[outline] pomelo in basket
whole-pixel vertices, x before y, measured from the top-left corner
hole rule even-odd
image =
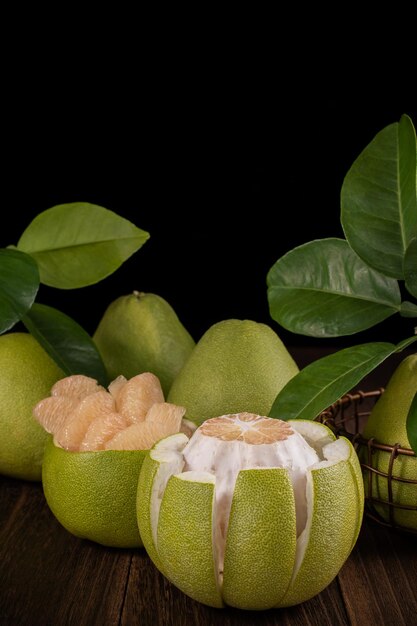
[[[48,436],[32,416],[33,406],[48,393],[52,385],[59,379],[63,377],[64,373],[30,334],[22,332],[13,332],[0,336],[0,473],[16,478],[30,480],[40,480],[42,459]]]
[[[112,382],[107,390],[97,384],[96,380],[80,375],[66,377],[52,387],[50,395],[39,402],[34,409],[34,416],[51,436],[46,447],[42,470],[42,481],[46,501],[59,522],[74,535],[112,547],[134,547],[142,545],[136,519],[136,498],[138,478],[142,463],[149,449],[160,439],[183,430],[190,433],[189,428],[182,418],[186,409],[165,402],[160,382],[154,374],[146,372],[129,379],[120,376]]]
[[[334,579],[354,547],[361,525],[364,501],[362,477],[358,460],[352,444],[343,437],[337,439],[328,428],[315,422],[280,420],[246,413],[210,418],[198,428],[190,439],[182,432],[158,441],[144,460],[139,477],[137,507],[138,523],[144,545],[152,561],[168,579],[191,598],[214,607],[231,606],[243,609],[261,610],[298,604],[318,594]]]
[[[375,438],[376,442],[394,446],[399,443],[402,448],[411,449],[406,427],[407,416],[414,396],[417,392],[417,354],[413,354],[404,358],[397,367],[388,382],[385,391],[373,407],[363,432],[365,439]],[[409,483],[396,480],[392,480],[392,493],[393,503],[413,507],[417,507],[417,484]],[[392,474],[402,479],[417,481],[417,456],[398,455],[394,460]],[[417,530],[417,510],[410,510],[393,507],[393,520],[395,524]],[[388,480],[385,476],[372,473],[373,489],[373,496],[388,503]],[[388,474],[390,458],[390,452],[377,449],[372,458],[372,466],[384,474]],[[390,521],[389,505],[373,503],[375,509],[385,521]],[[366,450],[362,450],[362,461],[367,462]],[[365,485],[367,485],[368,472],[364,470]]]
[[[206,419],[220,415],[247,411],[267,416],[278,393],[290,379],[298,373],[298,367],[279,337],[268,325],[249,320],[228,319],[217,323],[210,327],[199,341],[175,380],[168,395],[168,401],[186,407],[186,418],[198,424]]]

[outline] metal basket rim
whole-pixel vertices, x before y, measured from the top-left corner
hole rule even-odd
[[[354,392],[345,394],[334,403],[318,415],[317,419],[326,425],[330,422],[338,433],[348,437],[354,443],[358,443],[362,445],[372,445],[372,448],[390,453],[394,452],[395,455],[404,455],[412,457],[417,457],[416,453],[410,448],[402,447],[398,443],[392,444],[388,444],[377,441],[374,437],[369,439],[365,438],[361,433],[351,433],[340,427],[335,425],[335,419],[338,415],[341,409],[347,408],[353,404],[360,405],[365,399],[372,398],[376,400],[384,393],[384,388],[382,387],[375,390],[366,391],[358,390]]]

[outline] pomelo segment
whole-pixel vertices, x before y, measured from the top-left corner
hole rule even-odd
[[[185,408],[180,406],[169,403],[155,403],[149,409],[146,416],[146,423],[151,423],[157,425],[161,425],[168,431],[166,435],[174,434],[180,431],[182,419],[185,413]]]
[[[145,420],[148,410],[156,403],[164,403],[164,398],[161,386],[157,377],[151,373],[147,372],[138,375],[130,379],[119,391],[117,397],[117,411],[132,422],[140,422]]]
[[[114,398],[117,403],[118,396],[121,390],[125,385],[127,383],[127,379],[122,375],[120,375],[109,384],[108,389],[111,394]]]
[[[163,425],[159,424],[150,424],[143,422],[132,424],[118,433],[109,441],[105,445],[106,449],[122,450],[137,449],[148,449],[152,447],[155,442],[165,437],[169,434],[173,434],[165,430]]]
[[[53,434],[63,427],[69,414],[78,407],[79,401],[76,397],[72,398],[67,396],[51,396],[44,399],[37,403],[33,410],[33,414],[35,418],[48,433]]]
[[[81,399],[92,393],[104,390],[104,388],[98,384],[97,380],[83,375],[71,375],[60,380],[51,387],[51,396],[64,396]]]
[[[79,451],[94,450],[100,450],[104,449],[107,442],[115,437],[115,435],[127,428],[131,424],[126,418],[115,412],[110,412],[94,419],[89,426],[79,447]]]
[[[71,451],[90,451],[108,449],[126,450],[149,449],[159,440],[183,429],[190,434],[194,431],[189,423],[183,422],[184,408],[165,402],[159,380],[154,374],[145,372],[129,380],[120,375],[110,383],[108,390],[102,389],[94,379],[81,375],[75,375],[64,378],[52,387],[51,396],[40,401],[33,409],[33,415],[46,431],[53,434],[56,445]]]
[[[78,450],[81,443],[90,425],[94,420],[114,411],[115,407],[114,401],[111,395],[106,391],[99,391],[83,398],[72,412],[68,416],[64,424],[56,433],[56,438],[63,447],[69,450]]]
[[[191,597],[210,606],[220,607],[223,603],[243,609],[263,609],[298,604],[316,595],[333,580],[348,556],[357,538],[363,514],[363,486],[356,454],[350,442],[343,438],[337,439],[328,428],[315,422],[293,421],[287,423],[250,414],[235,414],[205,421],[184,447],[184,438],[178,446],[180,435],[161,440],[150,452],[143,464],[138,485],[138,523],[144,545],[156,565],[170,580]]]

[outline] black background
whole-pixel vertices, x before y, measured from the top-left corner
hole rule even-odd
[[[345,345],[371,340],[398,340],[410,334],[412,322],[396,317],[352,338],[318,340],[294,335],[279,327],[269,316],[266,293],[266,274],[275,261],[293,247],[317,238],[343,235],[339,219],[341,182],[355,158],[380,130],[407,112],[416,124],[415,101],[399,98],[393,106],[362,101],[360,93],[348,100],[335,94],[283,102],[273,88],[266,90],[247,81],[231,96],[220,86],[214,91],[200,82],[198,89],[173,89],[169,84],[142,91],[140,97],[123,96],[114,108],[106,105],[106,91],[98,98],[93,95],[93,87],[73,93],[69,85],[65,107],[61,109],[59,98],[36,104],[36,94],[29,91],[30,106],[21,103],[12,120],[5,117],[3,124],[3,220],[0,245],[16,244],[23,230],[39,211],[64,202],[85,201],[103,205],[151,233],[150,241],[110,277],[96,285],[77,290],[62,291],[41,286],[38,301],[58,307],[93,332],[106,306],[115,298],[135,290],[156,292],[170,301],[184,324],[197,340],[212,323],[231,317],[252,319],[270,324],[288,345],[312,344]]]

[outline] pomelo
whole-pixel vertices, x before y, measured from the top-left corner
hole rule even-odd
[[[144,545],[153,562],[168,579],[193,599],[214,607],[231,606],[244,609],[259,610],[298,604],[318,594],[332,581],[348,557],[357,539],[363,515],[363,485],[358,459],[351,443],[343,437],[336,439],[328,428],[315,422],[283,421],[247,413],[210,418],[198,428],[190,439],[180,432],[157,443],[143,462],[139,478],[137,504],[138,524]]]
[[[104,313],[93,336],[105,364],[109,378],[112,379],[121,374],[129,378],[143,372],[151,372],[158,377],[165,395],[167,394],[174,379],[190,354],[195,344],[194,340],[182,324],[171,305],[163,298],[156,294],[135,291],[131,294],[119,297],[110,304]]]
[[[183,426],[182,417],[186,409],[165,402],[158,378],[151,373],[143,373],[129,380],[119,377],[109,385],[108,391],[101,387],[94,380],[84,376],[69,376],[52,387],[50,396],[40,401],[34,408],[34,416],[52,436],[47,445],[43,462],[42,479],[46,501],[57,519],[68,531],[77,536],[115,547],[136,547],[142,545],[136,520],[136,498],[138,478],[143,459],[156,441],[179,431]]]
[[[404,358],[397,367],[388,382],[385,391],[373,407],[363,432],[365,439],[374,438],[376,442],[392,446],[399,444],[401,448],[411,449],[406,427],[407,416],[414,396],[417,392],[417,354],[413,354]],[[408,510],[392,507],[393,522],[397,525],[417,530],[417,483],[402,482],[409,480],[417,481],[417,456],[398,455],[393,462],[392,472],[393,476],[401,480],[392,480],[392,497],[395,504],[413,507]],[[385,521],[391,521],[390,512],[389,500],[387,475],[389,470],[390,456],[389,451],[377,450],[372,457],[372,466],[384,474],[382,475],[372,472],[372,495],[383,502],[371,504]],[[364,468],[364,478],[367,489],[369,476],[368,471]],[[362,450],[362,460],[367,463],[367,451]]]
[[[290,379],[299,372],[297,365],[276,333],[267,325],[250,320],[229,319],[221,321],[209,328],[197,344],[184,366],[174,381],[168,396],[168,401],[186,407],[186,418],[200,425],[204,420],[223,414],[247,411],[267,416],[278,393]]]
[[[32,410],[35,404],[42,398],[48,395],[53,384],[65,375],[62,371],[29,333],[14,332],[0,336],[0,473],[17,478],[31,480],[40,480],[42,459],[48,436],[33,417]]]

